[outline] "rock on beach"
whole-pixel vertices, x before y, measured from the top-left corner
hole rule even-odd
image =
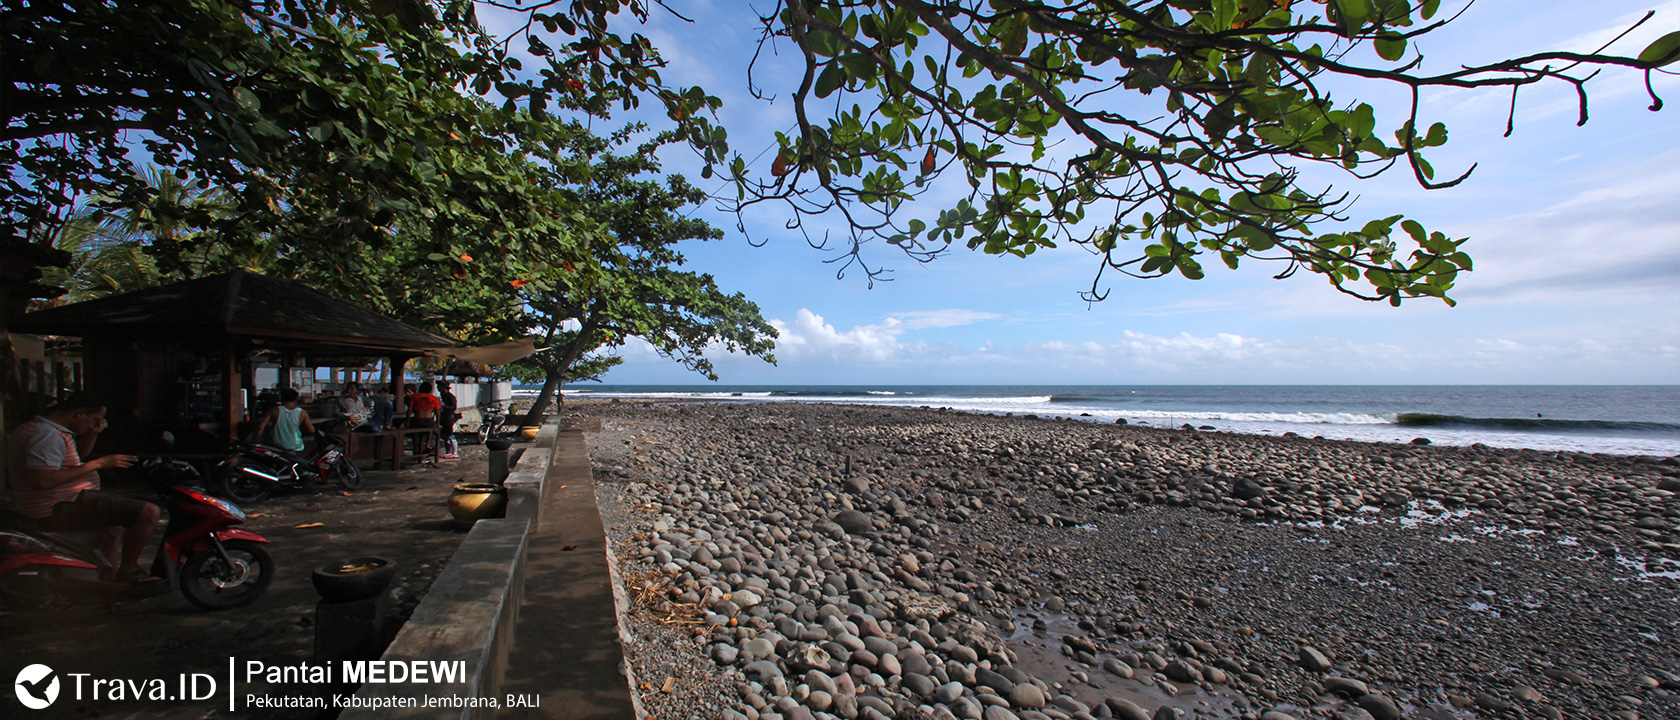
[[[626,655],[641,677],[688,677],[674,691],[645,698],[655,716],[836,719],[923,717],[1004,720],[1177,717],[1166,700],[1192,695],[1215,717],[1267,719],[1326,702],[1332,717],[1399,719],[1402,707],[1447,708],[1454,697],[1478,706],[1569,707],[1602,717],[1638,706],[1643,717],[1680,716],[1676,695],[1660,679],[1680,671],[1680,652],[1665,637],[1680,580],[1662,573],[1680,567],[1680,466],[1653,459],[1330,441],[891,408],[776,404],[573,404],[603,419],[603,430],[589,437],[602,511],[625,577],[660,577],[655,593],[632,594]],[[1569,668],[1586,669],[1618,680],[1591,680]]]

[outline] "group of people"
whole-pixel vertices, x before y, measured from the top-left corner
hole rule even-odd
[[[456,458],[454,434],[458,401],[447,383],[435,385],[431,380],[418,384],[405,384],[405,405],[409,414],[399,422],[403,428],[439,428],[439,439],[444,443],[443,458]],[[359,383],[352,381],[346,384],[334,403],[335,411],[352,431],[371,432],[390,430],[398,426],[392,394],[383,386],[370,395]],[[299,404],[299,394],[295,389],[287,388],[280,391],[281,403],[262,414],[254,431],[254,438],[293,452],[304,450],[303,433],[314,433],[314,426],[306,411]]]
[[[133,455],[113,454],[86,461],[105,426],[108,401],[99,393],[83,392],[74,394],[18,427],[9,437],[7,474],[12,498],[11,511],[36,528],[49,531],[121,530],[105,536],[100,549],[116,561],[110,579],[135,583],[159,580],[140,567],[140,554],[161,519],[157,505],[101,491],[100,470],[128,468],[137,460]],[[304,450],[303,434],[316,431],[307,411],[298,405],[299,393],[289,388],[279,391],[280,404],[262,414],[254,433],[256,438],[294,452]],[[453,458],[453,429],[456,419],[456,399],[447,384],[439,386],[428,382],[408,386],[406,427],[438,427]],[[370,398],[358,383],[348,383],[335,403],[340,416],[353,430],[374,431],[393,428],[394,407],[389,392],[382,389]]]

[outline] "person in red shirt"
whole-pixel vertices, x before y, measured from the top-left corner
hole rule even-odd
[[[432,382],[428,381],[421,384],[419,390],[408,398],[408,417],[406,426],[410,428],[438,428],[438,414],[442,407],[440,399],[432,394],[434,387]],[[416,449],[417,454],[432,452],[432,438],[428,438],[425,450]]]
[[[15,498],[15,511],[31,520],[39,529],[50,531],[99,531],[122,527],[119,561],[117,536],[112,533],[101,548],[117,563],[113,579],[135,582],[157,579],[139,568],[139,558],[161,516],[157,506],[144,501],[102,493],[99,470],[128,468],[135,460],[134,456],[117,454],[84,461],[106,424],[107,401],[97,393],[80,392],[19,426],[10,437],[8,472]]]

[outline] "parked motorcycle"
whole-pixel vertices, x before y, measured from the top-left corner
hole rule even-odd
[[[259,501],[282,489],[303,489],[331,483],[334,478],[346,489],[355,490],[362,486],[361,472],[344,451],[344,441],[333,435],[318,433],[315,448],[300,456],[275,447],[255,443],[234,442],[232,453],[213,469],[225,497],[244,503]]]
[[[274,562],[265,547],[268,541],[256,533],[234,527],[244,522],[247,516],[236,505],[211,495],[202,485],[200,474],[190,464],[174,459],[166,452],[165,457],[148,459],[138,467],[144,478],[156,489],[169,518],[150,570],[159,581],[136,583],[103,580],[116,564],[96,548],[103,533],[38,531],[27,518],[7,517],[0,531],[0,603],[9,608],[130,600],[159,595],[178,587],[188,601],[209,611],[250,605],[268,589],[274,574]],[[164,433],[165,445],[172,447],[174,436]]]
[[[483,445],[486,441],[496,436],[501,427],[506,423],[507,409],[498,403],[479,407],[480,415],[482,419],[478,429],[475,434],[479,444]]]

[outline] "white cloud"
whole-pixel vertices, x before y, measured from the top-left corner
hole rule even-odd
[[[1680,151],[1668,151],[1642,167],[1625,172],[1605,184],[1538,211],[1502,217],[1451,229],[1455,235],[1473,238],[1466,247],[1476,259],[1476,269],[1461,281],[1458,298],[1558,299],[1562,296],[1589,293],[1614,295],[1633,303],[1650,303],[1653,293],[1673,298],[1680,287],[1680,181]]]
[[[1002,314],[960,309],[945,309],[943,310],[917,311],[898,313],[889,316],[889,322],[900,324],[907,329],[944,328],[969,325],[985,321],[1004,318]]]
[[[882,363],[900,358],[903,348],[897,339],[907,326],[892,321],[879,325],[858,325],[847,331],[838,331],[821,316],[802,307],[792,322],[774,319],[769,322],[779,331],[776,354],[784,362],[810,361]]]
[[[715,352],[712,356],[726,382],[816,384],[871,382],[893,384],[952,383],[1053,384],[1213,384],[1680,383],[1680,351],[1673,339],[1680,335],[1680,321],[1597,323],[1526,335],[1517,327],[1508,334],[1358,341],[1321,336],[1263,337],[1233,332],[1152,334],[1130,330],[1102,339],[1060,339],[1037,342],[986,340],[968,348],[916,339],[907,324],[891,321],[839,329],[810,309],[801,309],[793,321],[771,321],[782,334],[776,352],[780,365],[773,369],[751,358]],[[674,366],[634,340],[622,349],[631,372],[617,372],[611,382],[692,382]]]

